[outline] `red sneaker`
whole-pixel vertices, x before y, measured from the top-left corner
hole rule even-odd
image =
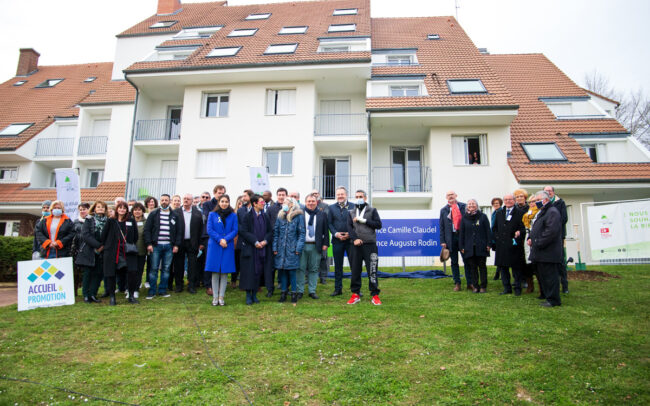
[[[378,295],[376,295],[372,297],[371,301],[373,305],[381,305],[382,303]]]
[[[360,302],[360,296],[357,294],[353,293],[350,299],[347,303],[348,304],[355,304]]]

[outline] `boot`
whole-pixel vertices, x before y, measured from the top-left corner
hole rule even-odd
[[[273,295],[274,289],[271,289],[267,291],[266,296],[267,298],[271,298]]]
[[[246,293],[246,305],[252,305],[253,303],[252,296],[252,292],[249,290],[247,290]]]
[[[257,292],[255,291],[253,291],[252,295],[252,299],[254,303],[260,303],[259,299],[257,297]]]
[[[298,299],[298,294],[296,293],[292,293],[291,296],[291,303],[297,303]]]
[[[139,301],[132,296],[130,295],[129,299],[128,300],[129,303],[132,304],[139,304]]]
[[[456,291],[456,292],[461,290],[461,286],[458,282],[458,284],[455,284],[455,286],[453,290]]]
[[[115,295],[110,295],[110,304],[111,306],[115,306],[116,304],[116,300]]]
[[[282,291],[281,294],[279,301],[279,302],[284,303],[282,302],[286,302],[287,298],[287,293],[286,291]]]
[[[527,285],[526,293],[533,293],[534,291],[534,284],[533,279],[534,278],[530,277],[526,279]]]

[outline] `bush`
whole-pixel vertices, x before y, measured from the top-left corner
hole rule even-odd
[[[10,237],[0,236],[0,282],[15,282],[17,279],[17,262],[20,261],[31,260],[32,256],[33,237]]]

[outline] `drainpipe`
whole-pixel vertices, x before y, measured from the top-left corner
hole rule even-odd
[[[367,152],[368,180],[368,184],[367,188],[368,198],[369,204],[372,204],[372,163],[371,165],[372,159],[371,137],[370,114],[368,111],[367,116]]]
[[[132,155],[133,148],[135,135],[136,121],[137,112],[139,96],[139,90],[137,86],[125,75],[125,80],[131,84],[135,88],[136,92],[136,96],[135,100],[133,116],[131,134],[130,143],[127,167],[126,180],[125,194],[124,198],[128,200],[129,187],[130,181],[130,174]]]

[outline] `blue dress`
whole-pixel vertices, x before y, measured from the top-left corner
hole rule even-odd
[[[234,240],[238,233],[238,221],[237,216],[234,212],[229,215],[224,223],[218,213],[214,212],[210,212],[207,222],[207,232],[209,236],[205,269],[206,272],[233,273],[236,271],[235,263]],[[219,243],[221,239],[227,240],[227,247],[223,248]]]

